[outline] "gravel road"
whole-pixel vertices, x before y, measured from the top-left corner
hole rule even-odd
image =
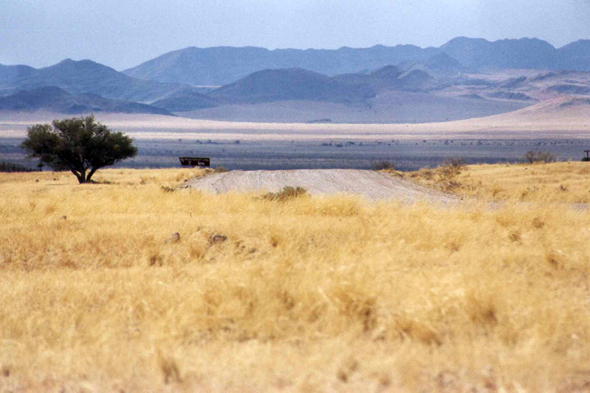
[[[398,199],[407,202],[414,202],[420,200],[436,201],[446,203],[455,202],[458,198],[414,184],[408,181],[381,172],[365,170],[335,169],[327,170],[290,170],[268,171],[232,171],[224,173],[214,174],[187,182],[184,187],[198,189],[214,193],[225,193],[231,191],[265,191],[276,192],[287,186],[305,188],[311,195],[328,194],[358,194],[372,200],[383,199]]]

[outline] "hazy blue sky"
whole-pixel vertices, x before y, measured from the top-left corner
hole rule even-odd
[[[26,64],[38,67],[50,65],[69,57],[77,60],[89,58],[120,70],[133,66],[169,51],[190,46],[204,47],[225,45],[234,46],[258,46],[270,48],[311,48],[366,47],[377,45],[415,44],[421,46],[439,46],[456,36],[480,37],[492,40],[507,38],[538,37],[558,47],[579,39],[590,39],[590,0],[337,0],[37,0],[0,0],[0,64]]]

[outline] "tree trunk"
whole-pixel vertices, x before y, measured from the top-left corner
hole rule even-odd
[[[78,172],[72,169],[71,171],[77,178],[79,182],[79,184],[82,184],[86,182],[85,171],[82,172]]]
[[[89,172],[87,177],[86,178],[86,182],[88,182],[92,179],[91,178],[98,168],[91,168],[90,172]]]
[[[99,168],[91,168],[87,175],[86,174],[86,170],[81,171],[77,171],[72,169],[71,171],[77,178],[79,182],[79,184],[82,184],[90,181],[92,177],[97,170]]]

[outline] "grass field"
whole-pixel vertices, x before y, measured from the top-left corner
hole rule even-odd
[[[78,185],[73,175],[61,173],[0,174],[0,391],[126,391],[279,391],[292,392],[341,391],[492,391],[521,392],[589,390],[590,386],[590,212],[571,205],[583,201],[590,189],[586,163],[561,164],[469,167],[451,180],[461,184],[452,190],[484,200],[444,207],[425,203],[406,205],[393,201],[371,203],[351,196],[301,197],[286,201],[267,200],[251,194],[209,195],[173,187],[202,172],[186,170],[100,170],[95,177],[99,184]],[[524,187],[540,188],[526,196],[520,197]],[[501,198],[509,202],[490,206],[486,201]]]
[[[549,165],[536,163],[530,164],[508,165],[504,164],[486,165],[472,165],[458,171],[445,170],[444,165],[435,169],[422,169],[416,172],[400,173],[403,177],[416,181],[421,184],[426,185],[467,197],[471,197],[480,200],[499,201],[549,203],[586,204],[590,203],[590,163],[584,162],[557,162]]]

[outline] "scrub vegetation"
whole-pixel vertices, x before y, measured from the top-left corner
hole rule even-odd
[[[197,169],[139,170],[105,169],[96,174],[96,183],[80,184],[68,173],[0,173],[0,370],[0,391],[230,391],[342,392],[375,391],[574,391],[588,388],[590,381],[590,212],[575,206],[590,189],[589,168],[575,162],[542,165],[470,166],[443,180],[460,182],[456,192],[485,200],[458,204],[371,202],[352,196],[266,198],[259,194],[231,193],[216,196],[177,187],[185,180],[211,172]],[[422,170],[413,179],[434,183],[440,171],[431,169],[430,181]],[[521,201],[519,191],[534,184],[541,188]],[[508,202],[490,205],[486,200],[502,198]]]
[[[562,203],[573,204],[590,204],[590,164],[586,162],[564,162],[550,163],[538,162],[533,164],[504,164],[463,166],[454,171],[449,169],[448,164],[432,169],[422,169],[418,171],[405,173],[397,172],[395,174],[415,181],[421,184],[433,187],[467,197],[472,197],[480,200],[533,202],[558,204]]]

